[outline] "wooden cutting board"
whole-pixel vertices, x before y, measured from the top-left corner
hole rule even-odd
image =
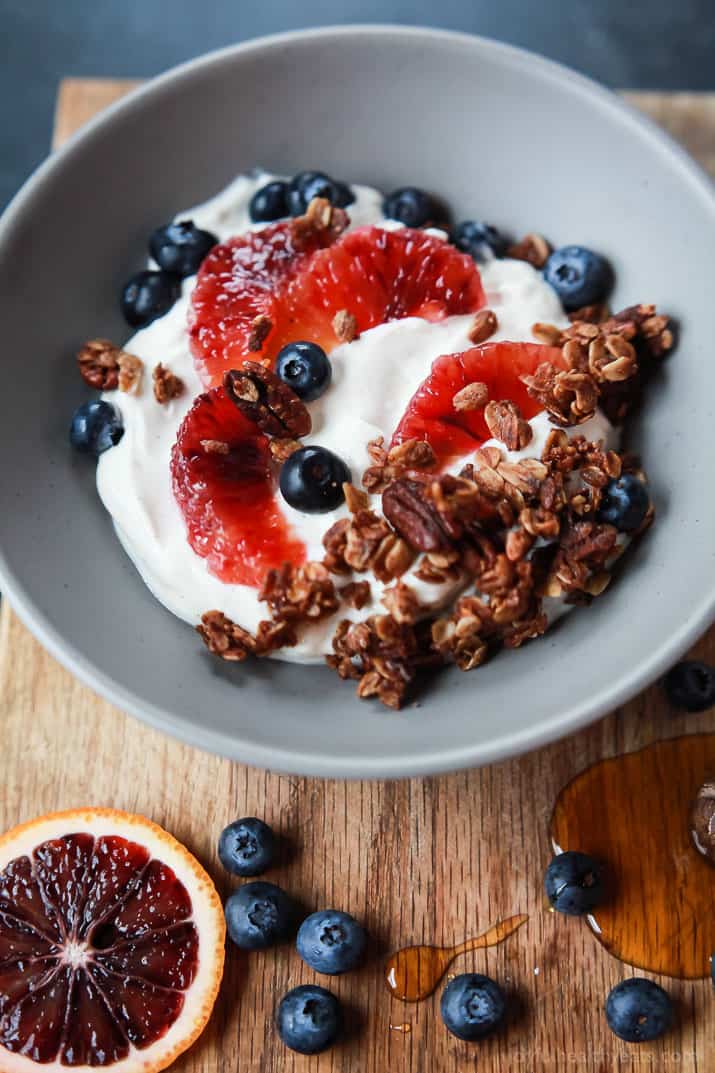
[[[48,810],[93,804],[140,811],[169,828],[195,851],[227,894],[231,885],[218,866],[214,847],[221,827],[236,816],[258,814],[275,826],[285,842],[280,866],[270,875],[312,907],[340,907],[364,919],[374,941],[363,970],[330,983],[349,1008],[350,1038],[320,1058],[297,1057],[284,1049],[270,1024],[274,1003],[287,988],[316,979],[290,947],[249,956],[230,950],[221,998],[206,1035],[176,1064],[176,1070],[349,1073],[438,1073],[476,1069],[483,1073],[605,1073],[617,1070],[694,1072],[715,1070],[715,1003],[710,982],[662,981],[678,1001],[678,1026],[663,1042],[637,1047],[619,1042],[607,1029],[602,1011],[606,991],[631,971],[600,948],[585,923],[545,911],[539,883],[549,855],[548,820],[557,791],[571,777],[594,760],[683,732],[713,729],[713,715],[673,716],[656,686],[584,732],[522,758],[468,773],[399,782],[345,783],[272,775],[193,750],[150,730],[103,701],[59,666],[24,629],[5,602],[1,612],[0,661],[3,731],[0,759],[0,830]],[[462,956],[454,971],[487,971],[514,992],[516,1012],[506,1030],[495,1039],[471,1047],[449,1036],[439,1020],[438,995],[414,1007],[391,1000],[382,983],[382,958],[388,951],[413,942],[455,943],[518,911],[529,914],[529,923],[498,949]],[[715,95],[628,94],[630,100],[664,125],[715,173]],[[55,135],[56,146],[97,111],[127,91],[133,83],[102,80],[66,80],[60,88]],[[715,662],[715,630],[694,649],[697,655]],[[409,1023],[409,1033],[390,1027]]]

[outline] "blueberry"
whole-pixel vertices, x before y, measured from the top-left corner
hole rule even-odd
[[[303,171],[294,176],[289,185],[288,192],[288,207],[291,215],[296,216],[303,214],[313,198],[320,197],[329,200],[334,206],[343,208],[351,204],[356,199],[348,184],[336,181],[324,173],[316,171]]]
[[[210,232],[197,228],[191,219],[162,226],[153,232],[149,240],[149,248],[151,255],[161,268],[182,278],[194,275],[209,252],[218,242],[217,237]]]
[[[568,851],[555,856],[546,869],[544,881],[545,890],[551,904],[557,911],[570,915],[580,915],[590,912],[602,902],[604,893],[600,867],[594,859],[582,852]]]
[[[483,1038],[495,1030],[503,1019],[506,1006],[505,996],[497,983],[486,975],[471,973],[456,976],[448,983],[441,996],[440,1009],[443,1021],[448,1030],[460,1040],[473,1041]]]
[[[281,468],[279,480],[280,491],[288,504],[295,509],[305,513],[322,513],[333,510],[344,501],[343,483],[351,481],[350,470],[340,458],[327,449],[319,446],[305,446],[292,453]]]
[[[312,914],[305,919],[299,928],[296,944],[299,955],[314,971],[331,975],[337,975],[354,969],[360,962],[364,953],[366,942],[366,933],[357,920],[349,914],[338,910],[324,910]]]
[[[293,929],[297,909],[288,895],[277,885],[262,880],[242,885],[228,897],[225,906],[225,914],[228,932],[231,939],[241,949],[254,950],[267,948],[289,937]]]
[[[115,445],[121,440],[124,430],[121,415],[116,407],[104,400],[95,400],[81,405],[74,413],[70,429],[70,443],[80,452],[98,455]]]
[[[604,257],[588,249],[574,244],[555,250],[549,257],[543,269],[544,278],[555,290],[565,310],[572,310],[604,300],[610,291],[613,280],[612,269]]]
[[[606,1001],[605,1010],[608,1026],[614,1034],[624,1041],[634,1043],[654,1040],[664,1035],[672,1023],[673,1009],[670,997],[662,988],[649,979],[636,977],[623,980],[611,990]]]
[[[453,240],[457,248],[470,255],[478,263],[484,263],[495,257],[504,257],[509,242],[497,229],[490,225],[478,221],[466,220],[459,224],[455,230]]]
[[[289,215],[288,206],[288,184],[284,181],[276,180],[268,183],[256,191],[252,197],[249,206],[249,215],[252,222],[267,222],[277,220]]]
[[[301,1054],[317,1054],[329,1048],[341,1036],[343,1025],[342,1009],[338,1000],[329,990],[317,985],[302,985],[291,990],[282,999],[276,1011],[276,1024],[280,1038],[287,1047]]]
[[[285,345],[279,352],[276,363],[276,373],[302,400],[307,402],[315,400],[327,390],[332,378],[332,366],[323,349],[315,343],[304,341],[298,341]]]
[[[126,283],[121,296],[122,311],[127,322],[134,327],[144,327],[169,311],[181,293],[181,284],[178,276],[163,271],[145,270],[135,275]]]
[[[663,684],[669,700],[674,707],[691,712],[701,712],[715,705],[715,668],[701,661],[684,661],[675,665],[667,674]]]
[[[246,877],[259,875],[270,867],[273,859],[274,839],[272,829],[261,820],[254,817],[246,817],[229,824],[221,833],[218,845],[218,855],[223,866],[231,873]]]
[[[385,217],[399,221],[411,228],[418,228],[432,220],[438,215],[437,207],[429,194],[415,187],[406,187],[393,191],[383,202],[383,212]]]
[[[608,482],[604,490],[599,515],[601,521],[612,525],[623,532],[630,532],[638,529],[643,522],[650,507],[650,499],[644,483],[633,474],[625,474]]]
[[[356,197],[351,187],[346,183],[339,181],[334,181],[336,196],[335,200],[332,202],[336,207],[345,208],[354,203],[356,199]]]

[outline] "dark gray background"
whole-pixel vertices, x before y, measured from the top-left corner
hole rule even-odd
[[[423,24],[480,33],[530,48],[566,63],[612,86],[641,88],[715,90],[715,0],[258,0],[0,0],[0,208],[4,205],[48,149],[56,85],[61,76],[150,76],[201,52],[263,34],[312,25],[366,21]]]

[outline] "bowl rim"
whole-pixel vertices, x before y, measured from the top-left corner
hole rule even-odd
[[[285,749],[279,745],[265,746],[229,733],[198,726],[158,706],[147,702],[97,667],[69,642],[31,599],[20,577],[14,573],[0,546],[0,583],[3,594],[24,624],[60,664],[111,703],[145,723],[188,744],[250,765],[292,774],[334,778],[381,779],[439,774],[488,764],[541,747],[583,727],[621,705],[667,670],[698,638],[715,618],[715,580],[688,614],[677,632],[664,640],[648,660],[617,681],[606,683],[596,695],[561,709],[553,718],[514,733],[494,737],[488,745],[446,747],[430,752],[405,753],[398,761],[377,755],[358,759]],[[715,218],[715,188],[705,171],[666,132],[604,86],[562,64],[525,49],[471,33],[386,23],[359,23],[282,32],[223,47],[181,63],[138,86],[90,120],[31,174],[0,216],[0,245],[29,204],[64,163],[121,115],[139,109],[145,99],[158,96],[200,71],[225,62],[318,38],[413,38],[428,46],[438,40],[472,50],[475,46],[555,80],[615,113],[632,126],[645,131],[672,160]]]

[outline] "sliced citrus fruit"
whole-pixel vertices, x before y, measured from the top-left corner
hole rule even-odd
[[[225,927],[221,903],[212,881],[192,855],[166,831],[142,817],[108,809],[88,809],[47,815],[11,830],[0,839],[0,1069],[5,1073],[27,1073],[37,1067],[111,1068],[119,1073],[151,1073],[165,1068],[199,1036],[211,1014],[223,972]]]
[[[328,228],[306,233],[297,242],[292,221],[284,221],[253,232],[237,236],[214,247],[202,263],[192,296],[189,318],[189,338],[199,376],[206,386],[218,386],[222,381],[224,372],[240,365],[243,358],[251,356],[249,341],[256,317],[265,316],[275,324],[282,294],[290,281],[307,263],[315,251],[335,240],[336,234]]]
[[[190,545],[197,554],[206,559],[209,570],[223,581],[257,586],[270,568],[278,568],[285,561],[300,563],[306,559],[306,547],[293,533],[278,504],[267,439],[250,420],[243,415],[220,387],[198,396],[179,429],[171,460],[173,493],[185,520]]]
[[[470,453],[491,437],[482,409],[456,410],[453,404],[454,395],[469,384],[480,382],[487,386],[489,400],[510,400],[517,404],[526,419],[533,417],[542,409],[542,405],[530,397],[520,377],[534,372],[541,362],[550,362],[560,367],[565,363],[560,349],[539,344],[498,341],[485,343],[460,353],[440,356],[433,363],[430,372],[410,400],[393,436],[392,444],[396,445],[410,439],[427,440],[441,464],[446,464],[455,458]]]
[[[201,380],[208,385],[219,385],[225,371],[250,356],[249,339],[256,316],[268,316],[272,327],[261,349],[261,357],[273,360],[283,344],[302,339],[316,342],[328,352],[339,343],[332,324],[337,313],[346,310],[354,316],[360,332],[390,320],[413,316],[433,320],[478,310],[486,301],[475,261],[440,238],[407,227],[393,232],[370,226],[347,232],[330,245],[294,248],[289,221],[248,236],[242,236],[215,248],[203,263],[192,298],[190,321],[191,346]]]

